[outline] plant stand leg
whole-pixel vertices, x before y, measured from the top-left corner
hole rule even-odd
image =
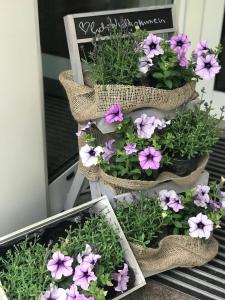
[[[79,168],[78,168],[72,184],[69,192],[67,195],[67,197],[64,206],[64,210],[67,210],[73,208],[76,204],[77,199],[83,184],[85,177],[80,171]]]
[[[91,193],[91,196],[92,200],[98,198],[102,196],[102,193],[100,187],[99,181],[89,181]]]

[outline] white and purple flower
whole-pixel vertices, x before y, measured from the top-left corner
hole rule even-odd
[[[95,147],[95,148],[87,144],[82,147],[81,147],[80,151],[80,155],[82,162],[85,167],[90,167],[98,164],[98,157],[99,157],[102,152],[103,154],[103,148],[99,146]]]
[[[139,150],[136,149],[136,144],[134,143],[130,143],[132,144],[128,144],[125,146],[124,147],[125,150],[127,155],[129,155],[133,153],[135,153]]]
[[[140,72],[144,74],[145,74],[149,71],[151,66],[153,66],[153,64],[152,59],[147,57],[146,55],[145,57],[143,57],[139,58],[139,65],[138,67]]]
[[[52,259],[48,261],[47,268],[51,273],[51,276],[57,280],[62,278],[62,276],[68,277],[66,276],[71,276],[73,272],[73,268],[71,266],[73,262],[73,258],[72,258],[68,256],[64,256],[58,249],[53,255]]]
[[[104,115],[106,123],[111,124],[115,122],[122,122],[123,120],[123,116],[122,109],[120,104],[114,104],[107,110],[109,111],[105,112],[105,115]]]
[[[103,146],[103,151],[102,158],[107,161],[109,161],[111,157],[115,154],[116,151],[114,147],[113,146],[114,142],[115,144],[115,140],[113,139],[111,139],[106,142],[104,148]]]
[[[179,66],[181,66],[183,68],[188,68],[189,64],[189,62],[187,58],[186,57],[186,53],[183,51],[181,51],[177,54],[179,62]]]
[[[96,281],[97,279],[93,271],[93,265],[87,262],[84,262],[79,265],[75,267],[75,272],[73,278],[74,283],[78,286],[79,286],[84,290],[88,290],[89,284],[92,281]]]
[[[77,257],[77,261],[80,265],[82,263],[84,258],[90,254],[92,253],[92,247],[88,244],[86,244],[85,249],[81,254],[79,253]]]
[[[195,217],[193,217],[189,218],[188,223],[190,228],[189,229],[189,235],[194,238],[203,238],[207,239],[210,237],[211,233],[213,230],[213,222],[209,219],[208,219],[207,215],[202,215],[204,214],[200,213]]]
[[[205,56],[199,56],[197,59],[197,63],[195,71],[196,75],[197,75],[204,79],[208,80],[212,78],[220,71],[221,67],[218,63],[214,54],[208,54]]]
[[[171,190],[169,191],[165,189],[164,189],[159,192],[160,205],[163,210],[167,210],[168,208],[168,204],[172,201],[178,198],[178,196],[174,190]]]
[[[94,121],[90,121],[75,134],[79,137],[80,137],[82,133],[86,132],[86,131],[95,125],[96,125],[96,122]]]
[[[207,204],[210,202],[210,198],[208,192],[209,194],[210,188],[211,187],[204,185],[197,185],[195,189],[194,190],[193,197],[194,195],[194,204],[199,207],[207,208]]]
[[[154,133],[154,132],[156,128],[161,129],[165,127],[166,126],[166,122],[164,120],[162,121],[158,118],[154,116],[152,116],[150,117],[145,114],[143,114],[133,122],[137,125],[137,133],[139,138],[150,139]]]
[[[173,211],[177,213],[178,212],[185,207],[182,204],[180,197],[177,196],[176,198],[172,198],[168,204],[168,207],[172,209]]]
[[[45,293],[41,295],[40,300],[67,300],[67,298],[66,291],[64,289],[55,287],[51,287],[49,291],[43,292]]]
[[[171,37],[170,41],[170,45],[171,49],[175,51],[176,53],[180,53],[181,52],[186,53],[191,43],[190,41],[185,34],[181,33],[182,34],[175,35]]]
[[[220,201],[221,209],[222,207],[225,211],[225,192],[221,192],[223,191],[219,192],[221,193],[221,197]]]
[[[120,270],[119,269],[117,273],[113,273],[112,275],[112,279],[116,281],[117,281],[117,286],[113,289],[115,289],[115,291],[123,293],[123,292],[127,290],[127,284],[129,281],[128,270],[128,266],[125,262],[124,265],[123,269]]]
[[[205,40],[203,40],[199,42],[193,52],[198,56],[196,57],[204,55],[209,51],[208,42]]]
[[[160,43],[162,40],[162,38],[158,37],[155,35],[150,33],[146,39],[141,43],[141,47],[144,51],[144,52],[148,59],[152,59],[154,57],[160,55],[164,53],[164,51],[160,45]]]
[[[153,147],[149,146],[147,148],[142,151],[138,153],[138,157],[140,165],[143,170],[147,170],[149,169],[156,170],[160,168],[160,162],[162,158],[162,154]]]

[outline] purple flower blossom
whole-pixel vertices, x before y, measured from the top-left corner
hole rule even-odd
[[[220,210],[221,206],[221,203],[219,203],[215,201],[214,202],[211,198],[209,201],[210,206],[215,213],[216,211]]]
[[[139,65],[138,67],[140,72],[144,74],[146,74],[149,70],[152,65],[153,67],[152,59],[147,57],[146,55],[145,57],[143,57],[139,58]]]
[[[199,56],[197,59],[197,63],[195,71],[196,74],[204,79],[208,80],[215,76],[215,74],[219,73],[221,67],[218,63],[216,59],[215,55],[211,54],[207,54],[206,56]]]
[[[180,51],[178,54],[179,65],[183,68],[188,68],[189,63],[186,57],[186,53],[184,51]]]
[[[87,130],[93,126],[94,125],[96,125],[96,122],[94,121],[90,121],[75,134],[79,137],[80,137],[83,132],[87,132],[85,131]]]
[[[90,263],[91,265],[95,265],[96,263],[101,257],[100,255],[92,253],[91,253],[88,255],[84,256],[83,261],[84,262]]]
[[[65,276],[69,276],[72,275],[73,271],[73,269],[71,266],[73,262],[73,258],[72,258],[68,256],[64,256],[58,249],[53,255],[52,259],[48,261],[47,268],[51,273],[51,276],[56,279],[61,279],[63,275]]]
[[[84,258],[86,257],[84,256],[87,256],[92,253],[92,247],[88,244],[86,244],[85,249],[81,254],[79,253],[77,257],[77,261],[80,265],[82,263]]]
[[[94,297],[86,297],[82,294],[80,294],[76,285],[74,284],[69,288],[71,289],[67,289],[67,296],[66,300],[94,300]]]
[[[138,153],[138,157],[141,168],[145,170],[150,169],[155,170],[159,169],[160,165],[160,162],[162,158],[161,153],[158,151],[153,147],[150,146]]]
[[[178,197],[178,196],[174,190],[171,190],[169,191],[165,189],[164,189],[159,192],[160,206],[161,206],[163,210],[167,210],[168,208],[168,204],[172,201],[177,199]]]
[[[145,114],[143,114],[133,122],[137,125],[137,130],[138,136],[139,138],[150,139],[154,133],[154,132],[156,128],[161,129],[162,129],[165,124],[159,119],[154,116],[149,117]]]
[[[189,235],[194,238],[203,238],[207,239],[209,238],[211,233],[213,230],[213,223],[212,221],[208,219],[207,215],[202,215],[204,214],[200,213],[195,217],[193,217],[189,218],[188,223],[190,228],[189,229]]]
[[[118,272],[112,274],[112,279],[116,281],[117,281],[117,286],[114,288],[116,292],[117,291],[122,293],[127,290],[127,284],[129,281],[128,270],[128,266],[125,262],[122,270],[118,270]]]
[[[114,122],[122,122],[123,120],[123,114],[121,110],[121,105],[119,104],[113,104],[105,114],[105,119],[106,123],[111,124]]]
[[[197,44],[197,46],[194,51],[194,54],[198,55],[197,56],[197,57],[207,53],[209,49],[208,46],[208,42],[205,40],[201,41]]]
[[[182,34],[175,35],[171,37],[170,41],[170,45],[171,49],[173,49],[176,53],[180,53],[180,51],[186,53],[191,43],[190,41],[185,34],[181,33]]]
[[[184,208],[184,206],[182,204],[181,200],[177,195],[177,198],[172,198],[168,204],[169,209],[170,208],[174,210],[173,211],[177,213],[178,212],[180,212],[178,211]]]
[[[75,273],[73,277],[73,280],[76,285],[81,287],[84,290],[88,290],[89,284],[92,281],[96,281],[97,279],[97,278],[92,270],[93,270],[93,265],[89,264],[91,263],[84,262],[83,263],[75,267]]]
[[[141,45],[141,47],[144,51],[145,55],[149,58],[148,59],[154,58],[152,57],[157,56],[164,53],[164,50],[161,48],[160,43],[162,40],[162,38],[158,37],[157,36],[150,33],[146,39],[145,39]]]
[[[195,205],[199,207],[203,207],[206,208],[208,203],[210,202],[210,198],[208,194],[210,190],[210,188],[209,186],[201,185],[197,185],[194,191],[194,201]]]
[[[135,153],[139,150],[136,149],[136,144],[134,143],[130,143],[132,144],[127,144],[124,148],[126,152],[127,155],[129,155],[133,153]]]
[[[102,155],[102,157],[104,160],[109,161],[111,157],[115,154],[115,150],[113,146],[113,143],[116,141],[113,139],[111,139],[106,142],[104,148],[103,146],[103,151],[104,151]]]
[[[85,167],[90,167],[98,164],[98,156],[103,152],[103,148],[99,146],[95,147],[95,148],[87,144],[82,147],[81,147],[80,151],[80,155],[82,162]]]
[[[49,291],[47,291],[43,294],[41,295],[40,300],[67,300],[66,290],[65,292],[65,290],[61,288],[51,287]]]

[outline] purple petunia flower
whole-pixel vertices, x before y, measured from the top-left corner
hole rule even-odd
[[[121,110],[121,105],[119,104],[113,104],[105,114],[105,119],[106,123],[111,124],[115,122],[122,122],[123,120],[123,114]]]
[[[208,219],[207,215],[202,215],[204,214],[200,213],[195,217],[193,217],[189,218],[188,223],[190,228],[189,229],[189,235],[192,237],[197,238],[203,238],[207,239],[209,238],[211,233],[213,230],[213,223],[212,221]]]
[[[104,148],[103,146],[103,151],[104,151],[102,155],[102,157],[104,160],[109,161],[111,157],[115,154],[115,150],[113,146],[113,143],[116,141],[113,139],[111,139],[106,142]]]
[[[150,169],[155,170],[159,169],[160,165],[160,162],[162,158],[161,153],[158,151],[153,147],[150,146],[138,153],[138,157],[140,165],[142,169],[146,170]]]
[[[82,263],[84,258],[86,257],[84,256],[87,256],[92,253],[92,247],[88,244],[86,244],[85,249],[81,254],[79,253],[77,257],[77,261],[80,265]]]
[[[149,70],[152,65],[153,67],[153,64],[152,59],[147,57],[146,55],[145,57],[143,57],[139,58],[139,64],[138,68],[141,73],[146,74]]]
[[[83,261],[84,262],[90,263],[91,265],[95,265],[96,263],[101,257],[100,255],[92,253],[91,253],[88,255],[84,256]]]
[[[195,189],[194,190],[193,197],[194,195],[194,201],[195,205],[199,207],[203,207],[206,208],[208,203],[210,202],[210,198],[208,194],[210,190],[210,188],[209,186],[201,185],[197,185]]]
[[[66,300],[94,300],[94,297],[86,297],[82,294],[80,294],[76,285],[74,284],[69,288],[71,289],[67,289],[67,296]]]
[[[47,291],[43,294],[41,295],[40,300],[67,300],[67,298],[66,291],[64,289],[55,287],[51,287],[49,291]]]
[[[164,50],[161,48],[160,43],[162,40],[162,38],[158,37],[157,36],[150,33],[146,39],[141,43],[141,47],[144,51],[144,52],[148,59],[150,59],[154,57],[164,53]]]
[[[181,33],[182,34],[175,35],[171,37],[170,41],[170,45],[171,49],[175,51],[176,53],[180,53],[180,51],[186,53],[191,43],[190,41],[185,34]]]
[[[95,148],[87,144],[82,147],[81,147],[80,151],[80,155],[82,162],[85,167],[90,167],[98,164],[98,157],[102,152],[103,154],[103,148],[99,146],[95,147]]]
[[[127,290],[127,284],[129,281],[128,270],[128,266],[125,262],[122,270],[118,270],[118,272],[112,274],[112,279],[116,281],[117,281],[117,286],[114,288],[116,292],[117,291],[122,293]]]
[[[208,42],[205,40],[201,41],[196,45],[198,46],[194,49],[193,53],[197,55],[197,57],[207,53],[209,49],[208,46]]]
[[[88,290],[89,284],[92,281],[96,281],[97,279],[93,271],[93,265],[89,264],[91,263],[84,262],[83,263],[75,267],[75,273],[73,277],[73,280],[76,285],[81,287],[84,290]]]
[[[189,63],[186,57],[186,53],[184,51],[180,51],[178,54],[179,66],[181,66],[183,68],[188,68]]]
[[[96,125],[96,122],[94,121],[90,121],[76,133],[76,134],[79,138],[83,132],[87,132],[85,131],[89,129],[94,125]]]
[[[124,148],[126,152],[127,155],[129,155],[133,153],[135,153],[139,150],[136,149],[136,144],[134,143],[130,143],[132,144],[127,144]]]
[[[149,117],[145,114],[143,114],[133,122],[136,124],[137,128],[138,137],[140,138],[149,139],[153,135],[156,128],[161,129],[165,127],[165,123],[164,123],[159,119],[154,116]]]
[[[177,196],[176,198],[172,198],[168,204],[169,209],[170,208],[175,212],[180,212],[178,211],[184,208],[184,206],[182,204],[181,199]]]
[[[204,79],[208,80],[215,76],[215,74],[219,73],[221,67],[218,63],[216,59],[215,55],[211,54],[207,54],[204,58],[204,56],[199,56],[197,59],[197,63],[195,71],[196,74]]]
[[[174,190],[171,190],[169,191],[165,189],[164,189],[159,192],[160,206],[161,206],[163,210],[167,210],[168,208],[168,203],[178,198],[178,196]]]
[[[68,276],[72,275],[73,271],[73,269],[71,266],[73,262],[73,258],[72,258],[68,256],[64,256],[58,249],[53,255],[52,259],[48,261],[47,268],[51,273],[51,276],[57,280],[62,278],[62,276]]]
[[[220,210],[221,206],[221,203],[216,202],[211,199],[209,201],[210,206],[214,212]]]

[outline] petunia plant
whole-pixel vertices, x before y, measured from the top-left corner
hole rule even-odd
[[[115,212],[120,223],[129,241],[135,243],[148,247],[154,247],[161,238],[167,235],[188,235],[194,238],[199,238],[205,240],[209,239],[212,234],[214,229],[220,227],[221,218],[225,216],[225,193],[221,191],[221,183],[211,182],[209,186],[203,185],[198,185],[194,188],[182,193],[178,195],[174,190],[161,190],[158,195],[151,197],[143,194],[137,195],[132,195],[134,201],[115,201]]]
[[[164,130],[170,122],[154,116],[148,116],[145,114],[140,114],[140,116],[134,120],[130,117],[124,118],[120,104],[113,104],[105,114],[105,122],[109,124],[115,123],[116,129],[112,137],[107,140],[104,145],[99,146],[90,134],[86,135],[87,144],[82,147],[80,151],[80,156],[84,166],[89,167],[93,165],[100,164],[101,167],[106,173],[117,177],[129,179],[142,179],[142,180],[156,177],[163,166],[169,163],[169,159],[167,155],[163,153],[165,151],[162,147],[162,138]]]

